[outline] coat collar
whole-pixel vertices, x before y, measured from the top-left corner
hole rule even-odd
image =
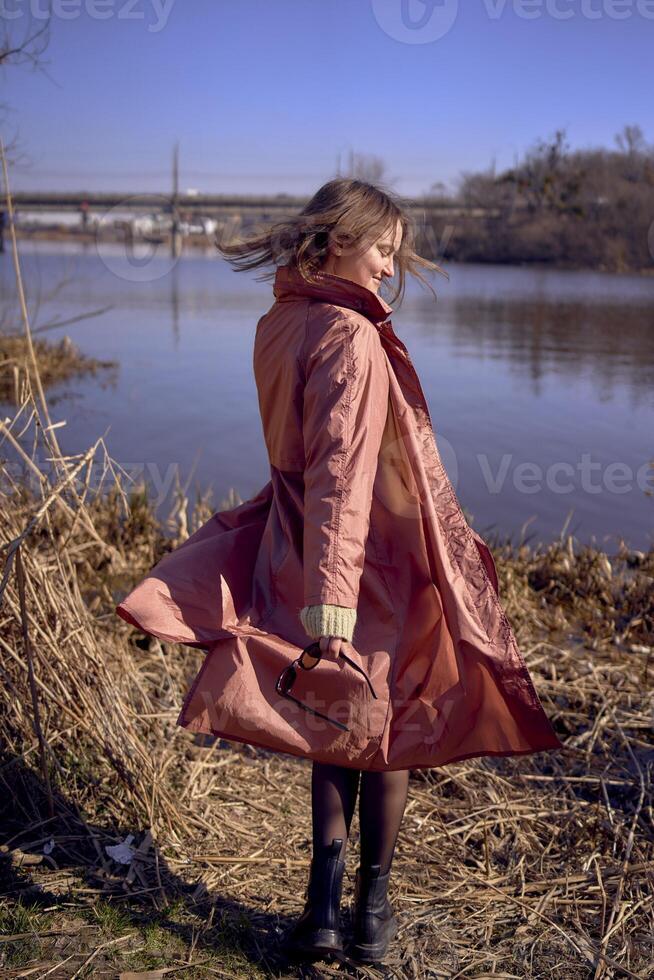
[[[296,267],[285,265],[277,267],[274,281],[273,292],[276,299],[283,301],[295,296],[309,296],[323,301],[350,308],[361,312],[372,321],[383,321],[393,312],[392,307],[373,291],[351,280],[332,274],[321,272],[316,273],[317,283],[308,282]]]

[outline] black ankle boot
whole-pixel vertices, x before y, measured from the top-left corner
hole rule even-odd
[[[340,927],[340,909],[345,861],[339,859],[343,838],[333,838],[332,844],[315,853],[311,863],[309,880],[305,894],[307,898],[304,910],[292,929],[286,944],[293,952],[316,956],[343,950],[343,940]]]
[[[390,942],[397,932],[398,924],[386,895],[391,871],[381,874],[381,865],[376,864],[369,866],[359,866],[356,873],[353,907],[353,938],[347,949],[347,954],[362,962],[371,963],[380,960],[384,955]]]

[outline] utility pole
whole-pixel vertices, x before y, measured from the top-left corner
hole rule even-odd
[[[171,214],[172,218],[171,239],[171,254],[173,258],[177,258],[181,254],[182,238],[179,227],[179,176],[178,161],[179,144],[177,141],[174,146],[173,157],[173,186],[171,202]]]

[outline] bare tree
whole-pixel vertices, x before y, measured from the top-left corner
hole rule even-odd
[[[651,175],[652,163],[654,159],[654,147],[648,146],[645,140],[643,131],[639,125],[625,125],[620,133],[616,134],[615,140],[623,155],[623,176],[632,183],[637,183],[645,179],[647,174]]]
[[[0,20],[0,66],[30,64],[35,68],[42,63],[42,56],[48,45],[50,37],[51,12],[51,0],[47,1],[45,12],[40,13],[37,20],[32,11],[21,12],[17,18],[3,16]]]
[[[639,125],[636,124],[632,125],[625,125],[620,133],[616,134],[615,140],[621,150],[625,153],[631,156],[646,152],[647,146],[643,131]]]
[[[352,153],[350,156],[350,164],[348,176],[373,183],[379,182],[385,179],[386,168],[386,164],[381,158],[372,154]]]
[[[432,194],[441,198],[444,198],[448,196],[448,192],[447,185],[441,179],[432,183],[429,189]]]
[[[43,55],[49,43],[52,12],[52,1],[48,0],[44,9],[39,11],[38,18],[26,4],[24,9],[18,9],[19,16],[9,18],[6,11],[0,18],[0,74],[5,68],[28,65],[33,69],[42,68],[44,64]],[[4,139],[7,160],[16,164],[18,157],[18,142],[16,135]],[[0,126],[6,127],[11,107],[5,103],[0,103]]]

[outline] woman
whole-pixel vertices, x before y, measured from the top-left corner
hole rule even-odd
[[[271,479],[256,496],[232,510],[219,512],[153,569],[116,609],[125,620],[163,639],[203,648],[208,654],[185,699],[177,722],[191,731],[205,732],[312,759],[312,859],[305,907],[290,936],[291,948],[311,955],[343,950],[339,913],[346,845],[358,792],[362,851],[355,881],[352,957],[370,963],[382,957],[398,926],[387,898],[391,864],[407,798],[410,768],[428,768],[472,756],[517,754],[562,747],[541,705],[498,597],[496,569],[488,547],[467,523],[440,460],[424,395],[408,354],[389,322],[391,306],[378,295],[381,284],[399,274],[393,301],[402,297],[407,271],[423,281],[419,267],[443,271],[414,252],[415,231],[408,213],[393,194],[367,182],[338,178],[323,185],[299,214],[246,241],[218,248],[240,271],[274,263],[274,304],[256,323],[254,370]]]

